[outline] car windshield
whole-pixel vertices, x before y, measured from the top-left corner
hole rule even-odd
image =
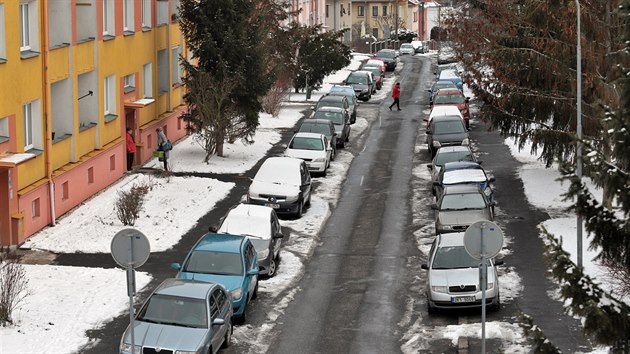
[[[439,152],[436,158],[435,164],[438,166],[443,166],[446,162],[465,161],[474,161],[472,154],[468,149],[463,151],[447,152]]]
[[[137,320],[151,323],[196,328],[208,328],[207,309],[204,299],[191,298],[159,294],[153,294],[137,315]]]
[[[368,81],[367,75],[356,75],[350,74],[346,80],[347,83],[350,84],[363,84],[367,85]]]
[[[479,193],[458,193],[454,194],[448,194],[444,195],[441,203],[440,210],[454,210],[477,209],[482,209],[486,207],[486,204],[481,194]]]
[[[295,137],[291,142],[289,146],[290,149],[305,150],[315,150],[319,151],[324,150],[323,141],[319,138]]]
[[[328,137],[330,137],[332,132],[330,126],[322,124],[315,124],[303,123],[300,128],[299,132],[310,132],[323,134],[327,136]]]
[[[313,117],[313,118],[318,119],[325,119],[330,120],[335,124],[339,125],[343,125],[344,123],[344,118],[342,113],[340,112],[320,111],[316,111]]]
[[[324,100],[326,101],[322,101],[318,102],[317,107],[316,105],[316,110],[322,107],[333,107],[344,108],[343,102],[339,100]]]
[[[380,51],[376,53],[375,57],[379,57],[386,58],[394,59],[395,57],[395,52],[393,51]]]
[[[433,86],[433,91],[436,91],[443,88],[456,88],[456,85],[451,81],[447,81],[449,82],[436,82]]]
[[[354,96],[354,89],[350,87],[342,87],[334,86],[328,91],[331,93],[336,92],[345,93],[350,96]]]
[[[432,264],[432,269],[450,269],[467,268],[478,267],[479,261],[469,255],[463,246],[449,246],[447,247],[438,247],[435,257]]]
[[[241,255],[238,253],[233,253],[201,250],[193,251],[183,268],[183,272],[224,275],[243,275],[243,270]]]
[[[465,101],[464,97],[460,94],[453,94],[445,95],[437,94],[434,100],[435,105],[436,104],[460,104],[465,102]]]
[[[465,129],[461,121],[454,120],[442,121],[439,120],[434,122],[433,133],[437,135],[444,134],[448,134],[465,133]]]

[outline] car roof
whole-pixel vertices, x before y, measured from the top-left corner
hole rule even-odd
[[[206,233],[198,242],[193,249],[195,251],[213,251],[231,253],[240,253],[241,246],[244,240],[244,236],[224,233]]]
[[[271,220],[271,216],[274,211],[272,208],[260,205],[246,204],[242,203],[231,209],[223,220],[219,229],[217,232],[222,232],[236,234],[242,234],[258,236],[268,239],[271,237],[271,231],[270,227],[264,228],[259,227],[262,225],[269,225]]]
[[[459,183],[480,182],[485,182],[488,180],[485,172],[481,169],[474,169],[470,170],[457,170],[445,171],[442,182],[444,184],[455,184]]]
[[[201,299],[206,299],[210,291],[218,286],[218,284],[210,281],[201,281],[185,279],[178,279],[170,278],[165,280],[155,289],[154,294],[166,295],[183,297]]]
[[[456,70],[448,69],[441,71],[440,74],[439,78],[441,79],[445,78],[452,79],[456,78],[461,80]]]
[[[444,171],[454,170],[461,169],[482,169],[481,165],[479,163],[470,161],[456,161],[454,162],[449,162],[445,163],[443,167]]]
[[[463,94],[459,89],[453,88],[442,88],[437,90],[436,95],[444,95],[459,94],[463,95]]]
[[[293,138],[299,137],[310,138],[317,138],[321,139],[323,135],[324,134],[319,133],[307,132],[299,132],[295,134]]]
[[[447,247],[460,246],[464,246],[464,238],[465,232],[454,232],[452,233],[442,234],[438,234],[438,247]]]
[[[299,185],[301,178],[300,173],[300,169],[305,160],[291,157],[269,157],[262,164],[254,177],[254,181],[269,183],[284,183],[288,184]]]
[[[373,75],[374,74],[370,71],[362,70],[356,70],[356,72],[360,72],[365,73],[369,75]]]
[[[320,98],[318,102],[335,101],[342,101],[345,99],[347,99],[345,95],[341,95],[337,94],[337,95],[332,94],[330,95],[325,95]]]
[[[318,108],[316,112],[319,111],[323,111],[334,112],[343,113],[344,111],[344,109],[340,107],[323,106],[323,107]]]
[[[453,85],[453,87],[456,87],[455,83],[454,83],[450,80],[438,80],[433,84],[440,84],[447,85],[445,84]]]
[[[443,195],[449,194],[466,193],[481,193],[480,188],[479,190],[479,185],[463,184],[456,184],[452,185],[449,185],[445,186],[444,190]]]
[[[437,152],[438,154],[441,153],[447,153],[464,151],[468,151],[472,152],[472,151],[468,146],[462,145],[456,145],[454,146],[448,146],[440,147]]]
[[[439,115],[441,116],[436,116],[432,118],[431,124],[435,124],[439,122],[454,121],[460,121],[461,123],[462,119],[461,116],[453,115],[445,115],[443,116]]]
[[[433,107],[429,116],[430,118],[438,116],[454,115],[458,115],[461,117],[461,113],[459,109],[456,105],[437,105]]]
[[[311,119],[305,120],[302,122],[302,126],[303,125],[307,123],[313,125],[320,125],[318,124],[327,125],[333,125],[334,127],[334,123],[331,120],[318,118],[313,118]]]

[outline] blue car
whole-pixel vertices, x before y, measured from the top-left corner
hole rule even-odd
[[[453,70],[449,69],[447,70],[443,70],[439,75],[438,81],[450,81],[454,83],[459,90],[463,92],[463,82],[456,70]]]
[[[258,269],[256,252],[254,247],[247,237],[239,235],[208,233],[200,238],[185,258],[183,265],[174,262],[171,266],[178,271],[177,279],[191,279],[222,284],[231,293],[233,312],[234,316],[245,322],[246,307],[250,300],[256,298],[258,287]]]

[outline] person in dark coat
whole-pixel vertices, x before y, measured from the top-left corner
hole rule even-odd
[[[401,111],[400,104],[399,106],[400,92],[400,83],[396,83],[392,91],[392,97],[394,100],[394,101],[389,107],[390,110],[392,110],[392,108],[395,104],[397,106],[397,110],[400,111]]]

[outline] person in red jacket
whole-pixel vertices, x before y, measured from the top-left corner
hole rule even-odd
[[[394,101],[389,107],[390,110],[392,110],[392,108],[395,104],[397,106],[397,110],[400,111],[401,111],[400,104],[399,106],[400,92],[400,83],[396,83],[392,91],[392,96],[394,100]]]
[[[132,135],[132,129],[128,128],[126,132],[126,139],[127,161],[127,171],[131,171],[133,166],[135,151],[136,153],[136,146],[135,141]]]

